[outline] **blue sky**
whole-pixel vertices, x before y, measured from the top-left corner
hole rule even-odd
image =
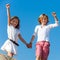
[[[20,23],[20,30],[21,34],[25,40],[29,43],[32,35],[34,31],[35,26],[40,23],[38,23],[38,19],[39,15],[44,13],[48,15],[50,23],[49,21],[49,24],[54,23],[54,19],[51,13],[54,11],[55,12],[56,12],[58,19],[59,21],[60,19],[60,1],[58,0],[0,0],[0,48],[2,46],[5,41],[6,41],[8,37],[7,36],[7,18],[6,9],[5,5],[8,3],[9,3],[11,7],[10,8],[10,12],[11,16],[18,16],[19,17],[21,22]],[[55,28],[50,31],[50,53],[48,59],[49,60],[60,60],[60,45],[59,47],[60,43],[60,36],[59,38],[60,32],[60,27],[57,27]],[[18,52],[16,56],[14,57],[18,60],[35,60],[35,46],[37,38],[37,36],[35,40],[34,40],[32,49],[29,49],[20,41],[17,42],[21,45],[18,47]],[[6,53],[0,50],[0,53],[6,54]]]

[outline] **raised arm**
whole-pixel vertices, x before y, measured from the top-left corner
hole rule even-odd
[[[10,5],[8,4],[6,4],[7,12],[8,21],[8,25],[10,25]]]
[[[57,23],[58,20],[55,12],[52,12],[52,15]]]
[[[58,19],[55,12],[52,12],[52,16],[54,17],[55,23],[53,24],[47,25],[51,28],[53,28],[58,26],[59,24]]]

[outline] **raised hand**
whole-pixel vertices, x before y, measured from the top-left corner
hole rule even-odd
[[[6,4],[6,8],[9,8],[10,6],[10,4]]]
[[[10,25],[10,5],[8,4],[6,4],[7,12],[8,21],[8,25]]]
[[[54,12],[52,12],[52,14],[55,18],[56,17],[56,13]]]

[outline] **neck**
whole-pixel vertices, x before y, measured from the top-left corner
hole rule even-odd
[[[42,28],[47,25],[44,24],[41,24],[41,28]]]
[[[45,24],[41,24],[43,26],[47,26]]]

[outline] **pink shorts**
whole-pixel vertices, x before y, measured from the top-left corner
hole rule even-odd
[[[46,58],[48,57],[49,53],[49,49],[50,43],[46,41],[40,41],[42,42],[37,42],[36,47],[36,56],[42,56]]]

